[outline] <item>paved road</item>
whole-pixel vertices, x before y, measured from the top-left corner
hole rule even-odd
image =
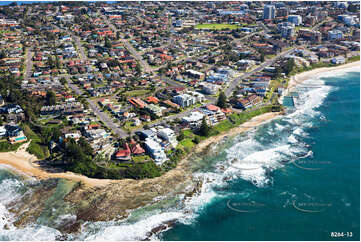
[[[73,84],[68,75],[67,77],[64,77],[67,79],[67,83],[70,88],[78,95],[82,95],[83,93],[83,92],[77,85]]]
[[[225,93],[227,97],[231,96],[232,93],[240,83],[243,80],[262,70],[266,67],[273,64],[280,58],[294,51],[297,47],[296,47],[289,50],[283,52],[279,54],[275,57],[264,62],[258,67],[251,71],[247,73],[246,73],[239,77],[233,80],[228,87],[225,92]]]
[[[140,64],[143,68],[144,71],[147,72],[154,73],[154,70],[152,68],[142,57],[133,47],[126,39],[121,39],[122,42],[126,47],[131,54],[138,60]]]
[[[163,75],[162,77],[161,75],[161,79],[165,82],[171,86],[179,87],[183,87],[186,88],[186,86],[178,82],[167,77]]]
[[[26,80],[30,78],[31,78],[32,70],[33,63],[32,62],[32,57],[33,55],[32,48],[27,48],[27,53],[25,63],[25,78]]]
[[[111,129],[111,130],[122,138],[124,138],[128,137],[128,134],[117,126],[108,115],[107,113],[101,111],[96,102],[95,101],[88,98],[87,100],[91,109],[107,127]],[[82,95],[83,93],[83,91],[76,85],[72,83],[68,75],[67,79],[67,83],[70,88],[78,95]]]
[[[73,39],[79,52],[80,52],[80,58],[82,61],[86,61],[87,60],[87,56],[86,55],[83,47],[80,41],[80,37],[76,36],[72,31],[68,30],[65,31],[65,32],[71,36],[72,36]],[[60,29],[57,25],[53,24],[53,28],[54,27],[58,30],[63,31],[63,30]]]
[[[94,100],[88,99],[87,100],[88,102],[90,107],[93,111],[107,127],[111,129],[111,130],[122,138],[124,138],[128,137],[128,134],[117,126],[118,125],[114,124],[110,117],[109,117],[107,113],[101,111],[97,104],[96,104]]]
[[[72,32],[68,31],[66,32],[70,34],[73,36],[73,37],[75,41],[75,43],[77,47],[78,51],[80,51],[82,61],[87,61],[87,57],[85,53],[84,49],[80,41],[80,38],[79,37],[72,34]]]
[[[149,65],[127,40],[123,38],[120,38],[121,41],[132,55],[137,59],[145,72],[147,72],[154,73],[155,69],[154,71]],[[107,23],[106,24],[114,31],[112,32],[116,33],[120,31],[108,20],[106,16],[102,15],[103,20]]]
[[[267,26],[266,27],[262,21],[257,21],[257,25],[258,24],[263,28],[266,33],[270,32],[270,30]]]

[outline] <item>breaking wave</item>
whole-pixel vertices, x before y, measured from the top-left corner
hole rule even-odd
[[[259,187],[267,186],[272,184],[272,171],[281,168],[293,160],[313,155],[307,142],[309,129],[317,126],[317,120],[320,121],[321,114],[317,109],[323,102],[332,89],[319,79],[306,81],[303,85],[310,83],[318,88],[313,88],[299,93],[298,103],[296,107],[286,115],[263,125],[245,135],[239,135],[235,137],[224,147],[224,142],[220,142],[219,146],[213,157],[206,157],[202,159],[207,163],[212,160],[210,167],[203,168],[195,172],[194,176],[203,182],[202,190],[199,195],[186,200],[182,208],[172,209],[159,213],[146,216],[141,220],[134,223],[130,223],[124,222],[120,224],[103,225],[94,232],[94,224],[87,228],[92,234],[83,234],[83,238],[92,240],[96,239],[115,240],[137,240],[146,238],[159,239],[155,234],[149,235],[149,231],[151,231],[168,221],[175,220],[180,223],[189,224],[193,221],[207,204],[231,195],[221,189],[226,187],[229,181],[237,179],[243,179]],[[169,229],[168,227],[162,231]]]

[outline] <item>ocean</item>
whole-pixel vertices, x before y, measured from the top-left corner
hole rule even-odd
[[[360,240],[360,192],[360,72],[328,72],[326,76],[306,81],[297,88],[298,97],[295,101],[295,107],[288,109],[287,114],[271,121],[249,132],[231,137],[213,147],[211,154],[194,158],[194,175],[204,182],[200,195],[192,198],[180,205],[177,199],[133,211],[129,219],[119,222],[83,223],[81,233],[73,236],[72,239],[136,240],[146,238],[148,232],[166,221],[177,220],[174,226],[157,235],[153,235],[151,239],[168,240]],[[12,214],[6,209],[5,205],[23,194],[27,182],[3,167],[0,171],[0,219],[0,240],[54,240],[60,233],[45,224],[36,224],[20,229],[13,227],[4,230],[3,226],[13,220]]]

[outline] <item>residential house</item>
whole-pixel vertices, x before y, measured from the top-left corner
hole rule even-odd
[[[174,149],[177,146],[178,142],[176,138],[175,132],[172,129],[168,128],[163,128],[159,130],[158,131],[158,136],[163,139],[169,142],[172,146]]]
[[[128,144],[126,143],[125,142],[124,149],[118,150],[115,155],[115,159],[118,160],[125,161],[129,161],[131,158],[131,151]]]
[[[149,154],[155,161],[156,164],[159,165],[163,164],[163,163],[167,158],[165,152],[164,154],[164,150],[158,142],[153,139],[148,138],[145,140],[145,144],[146,150]]]

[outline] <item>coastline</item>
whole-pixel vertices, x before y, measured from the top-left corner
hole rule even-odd
[[[198,180],[191,171],[194,163],[193,154],[201,155],[212,150],[212,145],[236,135],[256,128],[265,123],[282,116],[283,112],[270,112],[259,115],[240,125],[218,135],[210,137],[202,141],[178,163],[177,167],[158,177],[148,179],[136,180],[130,179],[114,180],[94,179],[69,172],[60,172],[48,171],[36,164],[36,157],[26,152],[29,142],[24,144],[15,152],[0,153],[0,165],[19,174],[26,178],[38,179],[39,184],[32,188],[33,192],[15,203],[22,204],[17,208],[9,210],[17,219],[13,224],[18,228],[36,222],[36,220],[43,211],[47,200],[43,197],[51,197],[59,186],[63,184],[64,180],[46,180],[53,178],[61,178],[71,182],[72,186],[71,190],[62,198],[62,202],[68,204],[71,208],[71,213],[77,218],[67,224],[56,227],[61,233],[67,234],[80,232],[83,221],[95,222],[102,221],[121,221],[129,217],[133,210],[149,206],[158,206],[157,202],[161,200],[166,202],[177,197],[181,199],[177,202],[186,204],[188,198],[200,196],[203,200],[202,194],[204,186],[208,181]],[[174,220],[161,221],[159,226],[152,229],[150,233],[158,233],[172,226]],[[310,77],[304,73],[300,73],[308,77],[303,77],[304,81]],[[337,69],[343,69],[340,65]],[[150,238],[147,234],[144,238]],[[315,74],[311,74],[313,79]],[[73,182],[81,182],[76,184]]]
[[[333,67],[326,67],[318,68],[308,71],[300,73],[297,74],[291,77],[287,88],[287,93],[295,87],[308,79],[320,77],[331,74],[328,72],[332,72],[341,70],[346,73],[348,69],[354,69],[358,67],[360,71],[360,61],[355,61],[357,62],[353,62]]]
[[[96,186],[101,185],[101,186],[109,184],[111,180],[99,179],[94,179],[81,175],[70,172],[62,173],[54,173],[48,172],[44,170],[38,165],[34,162],[38,159],[33,155],[29,154],[26,150],[30,143],[29,141],[21,146],[17,151],[8,152],[4,152],[0,153],[0,165],[4,165],[8,168],[20,174],[20,175],[24,175],[38,179],[59,178],[69,179],[75,181],[81,181],[85,184],[89,186]]]
[[[29,144],[29,141],[20,147],[16,152],[4,152],[0,153],[0,165],[2,164],[10,167],[21,174],[40,179],[58,178],[69,179],[69,180],[82,182],[87,187],[102,187],[111,184],[120,184],[124,185],[129,184],[141,184],[145,181],[152,181],[161,179],[167,177],[175,172],[174,170],[185,169],[185,165],[190,162],[188,160],[189,156],[187,156],[180,161],[176,168],[166,173],[159,177],[155,178],[140,180],[125,179],[119,180],[100,179],[90,178],[82,175],[69,172],[52,173],[44,170],[38,165],[34,163],[38,159],[33,155],[29,154],[26,150]],[[195,148],[195,153],[200,153],[210,145],[214,143],[218,142],[227,136],[231,136],[248,131],[261,125],[277,117],[283,115],[279,112],[277,113],[266,113],[255,117],[239,126],[225,132],[216,136],[211,137],[199,143]],[[334,67],[324,67],[296,74],[297,75],[291,77],[288,87],[280,99],[296,86],[307,80],[318,76],[322,74],[329,74],[330,71],[344,70],[361,66],[359,61],[354,62]]]
[[[16,151],[0,153],[0,165],[6,165],[6,168],[10,168],[18,173],[39,179],[59,178],[68,179],[74,181],[79,181],[88,187],[102,187],[111,184],[121,184],[142,183],[142,181],[148,181],[157,179],[160,179],[166,175],[168,176],[172,174],[174,170],[184,169],[184,167],[189,161],[187,156],[181,160],[175,169],[171,170],[159,177],[155,178],[140,180],[124,179],[116,180],[89,178],[88,177],[70,172],[66,172],[52,173],[44,170],[34,162],[38,159],[33,155],[29,154],[26,150],[30,142],[24,144]],[[211,144],[218,142],[227,136],[230,136],[245,132],[273,119],[276,117],[280,116],[280,113],[266,113],[255,117],[241,125],[216,136],[211,137],[199,143],[195,148],[195,153],[200,153]]]

